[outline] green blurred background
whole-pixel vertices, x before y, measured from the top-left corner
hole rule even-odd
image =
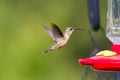
[[[0,0],[0,80],[81,80],[82,74],[84,70],[84,67],[80,66],[79,65],[77,61],[79,58],[83,58],[88,57],[91,51],[91,47],[90,40],[88,35],[88,31],[78,31],[74,33],[73,34],[70,40],[67,45],[63,48],[52,52],[49,52],[49,54],[43,54],[44,50],[46,50],[53,42],[52,40],[42,27],[42,24],[47,24],[45,25],[51,26],[51,22],[56,24],[60,27],[62,31],[64,31],[66,27],[70,26],[75,27],[85,28],[87,29],[90,25],[88,20],[87,5],[87,1],[85,0]],[[108,49],[109,49],[110,43],[104,34],[100,31],[96,32],[92,32],[101,50]],[[106,0],[99,0],[100,2],[100,11],[101,25],[105,30],[106,24]],[[94,78],[94,74],[90,74],[92,75],[89,80],[93,80],[91,79]]]

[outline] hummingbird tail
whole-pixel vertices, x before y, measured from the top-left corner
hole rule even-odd
[[[49,50],[45,50],[44,53],[44,54],[48,53]]]
[[[48,53],[50,51],[55,50],[52,48],[55,43],[53,45],[48,48],[48,49],[44,51],[44,54]]]
[[[43,52],[45,53],[45,54],[49,52],[49,51],[53,51],[51,50],[53,49],[49,48]]]

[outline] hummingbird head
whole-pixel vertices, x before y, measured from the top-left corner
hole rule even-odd
[[[68,27],[65,32],[68,34],[69,37],[75,30],[74,28],[70,27]]]
[[[67,27],[69,28],[66,28],[66,30],[64,34],[64,35],[66,39],[70,39],[69,38],[74,31],[77,30],[85,30],[83,29],[75,28],[71,27]]]
[[[78,28],[68,27],[65,32],[70,36],[75,30],[85,30],[83,29]]]

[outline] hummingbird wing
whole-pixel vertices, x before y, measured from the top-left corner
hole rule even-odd
[[[53,31],[50,29],[45,25],[43,25],[43,26],[46,31],[55,42],[55,38],[53,34]]]
[[[55,39],[55,42],[57,42],[62,38],[65,36],[63,34],[57,25],[56,24],[52,24],[52,29],[53,35]]]

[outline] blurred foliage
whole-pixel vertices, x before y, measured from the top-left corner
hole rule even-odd
[[[52,40],[45,31],[42,26],[42,24],[47,24],[45,25],[52,26],[49,24],[53,23],[58,24],[61,29],[63,32],[66,27],[71,26],[75,27],[86,28],[86,30],[89,26],[88,16],[87,9],[87,4],[86,0],[0,0],[0,80],[81,80],[81,76],[83,72],[84,68],[85,67],[80,67],[77,61],[79,58],[88,57],[91,51],[91,47],[90,40],[88,35],[88,31],[78,31],[73,34],[70,40],[67,45],[63,48],[62,49],[51,52],[48,53],[50,54],[42,54],[46,48],[47,49],[52,43]],[[97,31],[99,32],[93,32],[93,34],[101,50],[106,49],[108,49],[110,45],[109,41],[107,40],[105,34],[101,33],[101,31]],[[106,1],[104,0],[100,0],[100,9],[101,25],[105,30],[106,24]],[[90,79],[94,78],[94,76]]]

